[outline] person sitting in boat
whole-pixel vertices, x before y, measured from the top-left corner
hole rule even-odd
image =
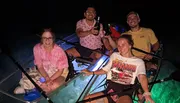
[[[134,41],[134,47],[142,50],[146,52],[154,54],[156,52],[157,52],[160,46],[159,42],[153,30],[149,28],[142,27],[138,24],[140,23],[140,18],[138,13],[133,11],[132,11],[128,13],[127,18],[127,24],[129,25],[130,29],[129,31],[125,32],[125,34],[126,34],[132,35],[132,37]],[[154,58],[153,60],[153,56],[148,54],[145,54],[139,51],[135,50],[132,51],[135,56],[141,58],[145,61],[146,67],[146,69],[147,71],[151,69],[157,69],[156,62],[156,61]],[[142,98],[142,94],[139,94],[138,97],[140,101]]]
[[[109,54],[111,54],[113,50],[108,41],[108,39],[104,38],[104,32],[102,24],[100,24],[100,30],[96,30],[95,23],[96,25],[96,21],[95,19],[96,15],[96,11],[94,7],[88,7],[84,13],[84,16],[85,18],[78,21],[76,25],[76,33],[80,40],[80,45],[76,45],[75,48],[71,48],[65,51],[70,55],[71,55],[75,57],[89,57],[93,59],[95,61],[101,57],[104,52],[103,45],[103,43],[105,47],[108,51],[109,49]]]
[[[41,43],[36,44],[34,47],[34,62],[36,66],[37,64],[38,69],[41,74],[46,80],[46,82],[42,84],[43,89],[47,92],[50,92],[54,90],[64,83],[65,81],[65,79],[68,73],[68,63],[67,56],[65,52],[59,45],[55,44],[55,36],[51,29],[45,29],[41,36]]]
[[[142,27],[141,28],[139,24],[140,22],[140,18],[138,14],[139,13],[137,13],[133,11],[131,12],[129,12],[127,16],[127,24],[129,25],[130,29],[130,30],[121,34],[121,35],[126,34],[132,35],[132,37],[134,41],[134,47],[142,50],[149,53],[153,53],[157,52],[160,46],[159,42],[153,30],[149,28]],[[157,66],[153,64],[155,63],[150,62],[153,58],[153,56],[148,54],[146,54],[136,50],[132,50],[134,56],[138,57],[146,61],[146,66],[147,70],[152,68],[157,69]],[[109,39],[110,45],[114,48],[116,48],[116,44],[111,38],[107,37]]]
[[[122,35],[122,37],[121,35],[117,41],[117,44],[118,52],[115,52],[111,55],[109,60],[107,64],[101,69],[93,72],[86,69],[82,70],[82,73],[85,73],[85,75],[94,75],[92,74],[98,75],[107,74],[107,87],[105,91],[92,94],[89,95],[84,98],[85,100],[91,98],[99,96],[112,92],[117,92],[121,91],[126,88],[130,88],[138,84],[135,83],[135,81],[137,77],[144,91],[144,95],[145,99],[151,103],[154,103],[150,95],[151,94],[148,89],[148,81],[146,75],[145,65],[143,60],[134,56],[133,55],[131,51],[133,46],[133,41],[131,37],[131,35]],[[103,99],[105,103],[132,103],[132,94],[134,90],[135,89],[130,89],[132,90],[122,92],[119,94],[111,96],[106,97]],[[93,100],[95,101],[91,101],[90,103],[96,103],[97,100]]]
[[[43,33],[41,35],[41,42],[35,45],[33,49],[34,59],[34,63],[38,68],[38,73],[36,70],[36,74],[40,73],[39,74],[41,75],[33,75],[35,73],[31,72],[28,74],[31,75],[32,79],[47,93],[49,93],[51,92],[60,86],[64,83],[65,83],[65,79],[68,73],[68,62],[67,57],[63,49],[55,43],[55,36],[51,29],[44,29]],[[22,78],[20,82],[21,86],[15,89],[15,94],[25,93],[25,90],[30,90],[34,88],[35,88],[33,84],[26,78],[25,79],[26,75],[24,78]],[[38,81],[37,78],[40,79],[40,77],[38,76],[41,76],[45,78],[45,82],[41,83],[39,79]]]
[[[131,29],[123,34],[128,34],[132,35],[132,37],[134,41],[134,47],[138,48],[139,49],[143,50],[149,53],[153,53],[157,51],[159,49],[160,45],[158,40],[153,30],[149,28],[141,27],[140,28],[139,22],[140,24],[140,19],[139,14],[133,11],[129,13],[128,12],[127,19],[127,24],[128,24],[130,28]],[[151,60],[153,58],[152,55],[148,55],[138,51],[133,50],[133,54],[136,56],[145,60]]]

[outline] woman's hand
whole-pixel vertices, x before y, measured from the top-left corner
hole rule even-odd
[[[146,103],[155,103],[151,97],[152,96],[148,95],[146,97],[145,95]]]
[[[94,73],[88,70],[89,69],[85,69],[80,72],[84,73],[87,77],[88,76],[93,74]]]
[[[53,80],[50,80],[52,79],[48,77],[44,78],[47,80],[44,82],[47,86],[52,85],[53,85]]]
[[[53,85],[53,80],[49,80],[47,83],[48,87],[49,86]]]

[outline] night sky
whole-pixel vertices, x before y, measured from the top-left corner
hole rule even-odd
[[[167,2],[163,1],[141,0],[140,1],[136,0],[128,1],[130,0],[86,0],[80,0],[82,1],[76,0],[63,0],[65,1],[59,0],[6,0],[6,2],[5,3],[1,3],[1,6],[5,6],[6,7],[1,7],[1,17],[3,18],[1,23],[5,24],[6,32],[14,31],[18,32],[22,31],[26,32],[30,32],[34,33],[37,30],[44,27],[50,27],[58,29],[58,31],[64,31],[59,27],[64,25],[66,28],[68,24],[71,27],[75,27],[75,23],[80,19],[83,18],[83,12],[88,5],[94,5],[97,9],[98,15],[101,16],[101,22],[116,22],[126,26],[126,15],[129,11],[134,10],[138,12],[141,18],[141,22],[142,26],[148,26],[146,27],[157,28],[153,26],[161,26],[170,25],[172,26],[177,23],[176,18],[178,18],[178,6],[175,6],[176,2],[172,2],[168,1]],[[158,28],[162,28],[164,27],[160,27]]]

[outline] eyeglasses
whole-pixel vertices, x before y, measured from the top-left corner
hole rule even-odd
[[[52,40],[54,38],[52,37],[42,37],[43,40]]]

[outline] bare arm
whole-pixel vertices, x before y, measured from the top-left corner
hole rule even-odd
[[[76,35],[77,33],[78,37],[84,37],[90,35],[91,30],[90,32],[90,30],[86,31],[82,31],[84,30],[80,28],[76,30]]]
[[[108,39],[104,37],[105,38],[102,38],[103,43],[106,49],[110,51],[113,50],[113,49]]]
[[[149,92],[148,85],[148,81],[146,75],[142,74],[141,74],[137,77],[139,77],[139,81],[144,91],[145,92]]]
[[[152,49],[153,51],[157,51],[158,50],[160,46],[159,42],[156,42],[153,46],[152,44]]]
[[[151,53],[154,53],[155,52],[159,49],[160,45],[158,41],[153,45],[152,44],[152,49]],[[154,56],[148,54],[144,56],[143,59],[147,60],[151,60],[153,57]]]
[[[150,103],[154,103],[154,102],[151,97],[151,95],[148,88],[148,81],[146,75],[142,74],[141,74],[137,77],[139,77],[139,80],[142,87],[144,91],[143,97],[144,96],[146,100],[147,103],[149,100]]]
[[[51,80],[54,80],[62,75],[64,69],[60,69],[62,70],[59,70],[54,74],[51,76]],[[67,69],[69,68],[64,68]]]
[[[90,71],[86,69],[82,70],[83,73],[85,73],[85,75],[94,75],[92,74],[100,75],[108,73],[102,69],[100,70],[99,70],[92,72],[94,71]]]
[[[49,78],[48,74],[47,73],[44,69],[43,66],[39,66],[38,64],[37,68],[38,66],[38,70],[43,77],[47,79],[48,78]]]
[[[116,42],[112,39],[110,35],[104,37],[107,38],[109,42],[109,43],[112,47],[113,49],[117,48]]]
[[[85,31],[84,32],[82,28],[78,28],[76,31],[76,32],[79,38],[80,37],[84,37],[90,35],[97,35],[98,34],[98,30],[95,30],[94,27],[90,30]]]
[[[94,71],[94,74],[99,75],[106,74],[107,72],[102,69],[100,70]]]

